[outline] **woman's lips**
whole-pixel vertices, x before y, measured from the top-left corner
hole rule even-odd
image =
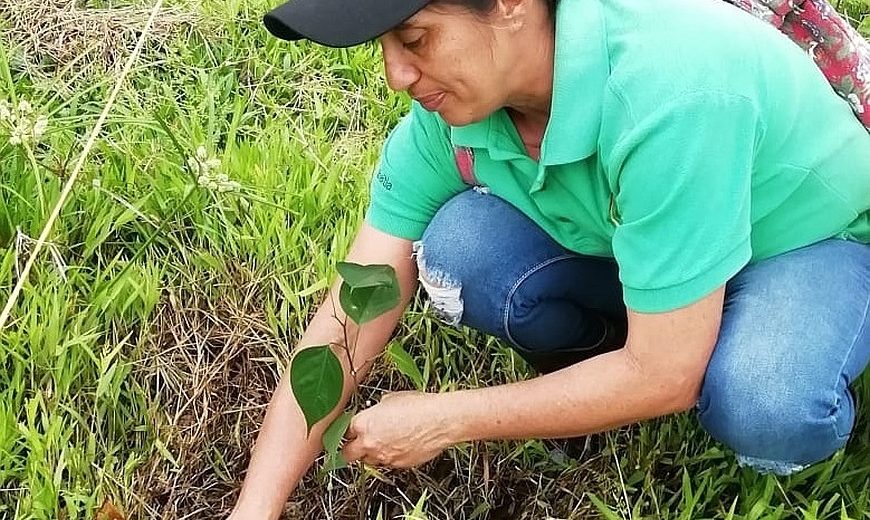
[[[446,92],[441,92],[433,94],[427,96],[416,98],[419,103],[428,111],[435,111],[442,105],[444,100],[446,96]]]

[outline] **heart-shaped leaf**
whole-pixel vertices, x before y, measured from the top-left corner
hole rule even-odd
[[[325,431],[323,437],[323,444],[326,454],[326,456],[322,470],[328,472],[344,468],[348,466],[340,450],[342,440],[350,424],[353,415],[353,411],[347,411],[337,418]]]
[[[361,325],[378,317],[397,306],[400,300],[400,293],[397,279],[392,267],[385,265],[360,266],[356,264],[344,263],[339,265],[339,271],[344,279],[340,289],[339,299],[343,310],[356,324]]]
[[[308,434],[315,424],[330,414],[338,404],[342,395],[344,374],[336,354],[326,345],[305,348],[292,358],[290,370],[290,382],[292,391],[304,415]]]
[[[357,288],[390,285],[397,285],[395,273],[394,269],[388,265],[372,264],[374,265],[363,265],[347,262],[341,262],[337,264],[337,269],[344,282],[353,288]]]

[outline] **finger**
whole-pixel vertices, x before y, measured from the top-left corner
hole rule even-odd
[[[417,393],[413,391],[397,391],[395,392],[390,392],[383,394],[380,401],[382,402],[399,397],[403,395],[407,395]]]
[[[359,414],[351,418],[351,421],[344,435],[344,439],[351,440],[355,439],[360,436],[361,430],[361,424],[358,418]]]
[[[351,463],[365,458],[368,455],[362,445],[361,441],[357,440],[346,442],[342,450],[342,454],[346,462]]]

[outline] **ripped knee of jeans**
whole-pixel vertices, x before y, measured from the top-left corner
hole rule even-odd
[[[461,284],[457,281],[453,280],[446,274],[430,268],[426,261],[423,241],[416,241],[414,245],[414,252],[418,268],[419,280],[430,299],[433,308],[437,317],[448,324],[454,326],[459,325],[464,311],[464,305],[461,295]]]
[[[801,471],[810,465],[769,460],[737,454],[737,458],[738,464],[742,467],[748,467],[762,474],[774,474],[780,476],[786,476]]]

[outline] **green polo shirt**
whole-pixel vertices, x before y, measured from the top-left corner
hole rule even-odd
[[[508,115],[502,110],[475,124],[454,128],[416,104],[388,138],[372,187],[368,223],[393,236],[417,240],[442,204],[465,188],[453,158],[453,146],[469,146],[475,150],[475,173],[480,182],[534,220],[564,247],[582,254],[613,257],[618,261],[627,307],[639,312],[665,312],[693,303],[723,285],[745,265],[835,236],[870,244],[870,137],[814,64],[797,46],[776,30],[724,2],[689,0],[561,0],[557,13],[554,82],[551,116],[542,144],[540,162],[529,158]]]

